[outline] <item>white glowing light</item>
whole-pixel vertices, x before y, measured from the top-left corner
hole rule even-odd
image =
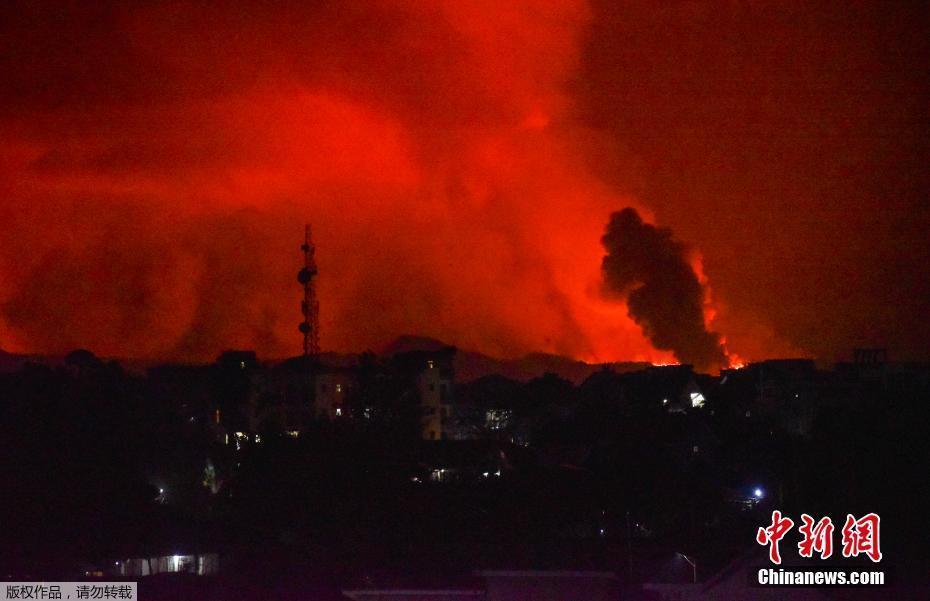
[[[761,488],[755,488],[753,492],[753,496],[758,499],[763,497],[763,492]]]

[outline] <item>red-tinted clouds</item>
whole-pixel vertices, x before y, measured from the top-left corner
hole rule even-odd
[[[686,41],[677,46],[644,34],[638,25],[665,18],[682,27],[689,14],[660,17],[646,5],[624,15],[579,1],[515,2],[322,2],[300,7],[254,1],[207,6],[194,2],[5,4],[0,10],[0,281],[0,347],[10,350],[58,352],[81,345],[104,355],[210,359],[225,347],[253,347],[266,357],[299,352],[299,249],[304,221],[312,222],[317,240],[323,348],[341,350],[377,347],[402,332],[434,336],[467,348],[508,356],[538,349],[584,358],[669,360],[671,354],[655,351],[622,306],[601,296],[599,240],[611,212],[631,204],[673,226],[677,236],[701,252],[720,307],[715,328],[758,355],[816,348],[793,328],[821,309],[786,311],[769,306],[782,272],[764,267],[773,245],[788,245],[776,232],[756,250],[732,238],[742,225],[758,223],[760,210],[733,217],[757,201],[748,194],[736,202],[708,183],[729,177],[701,140],[682,133],[675,116],[701,107],[712,124],[728,117],[699,90],[688,100],[661,92],[694,68],[662,53],[701,53]],[[758,174],[765,189],[817,193],[814,174],[785,175],[774,168]],[[707,24],[707,61],[723,62],[711,24]],[[798,237],[797,213],[780,219],[787,236]],[[748,135],[766,137],[783,124],[764,121]],[[843,348],[847,340],[835,333],[826,350]],[[831,272],[801,278],[810,289]],[[708,227],[712,214],[726,225]],[[742,111],[740,122],[757,123]]]

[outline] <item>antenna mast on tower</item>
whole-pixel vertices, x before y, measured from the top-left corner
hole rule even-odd
[[[302,302],[302,312],[305,320],[299,324],[299,329],[304,337],[304,358],[311,364],[315,363],[320,351],[319,346],[319,307],[316,295],[315,280],[317,273],[317,268],[315,260],[315,249],[311,236],[311,227],[308,223],[305,227],[305,240],[301,247],[304,254],[304,267],[298,272],[298,280],[304,289],[304,298]]]

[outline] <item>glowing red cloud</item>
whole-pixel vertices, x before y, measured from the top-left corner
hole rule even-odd
[[[619,195],[592,174],[583,156],[605,142],[576,121],[567,87],[579,60],[580,38],[590,14],[582,2],[381,3],[364,12],[348,7],[221,10],[179,3],[108,10],[102,38],[117,40],[127,55],[119,61],[89,48],[85,55],[101,76],[88,75],[77,97],[55,89],[5,115],[0,130],[11,140],[2,157],[7,233],[0,246],[3,289],[0,345],[13,350],[60,352],[79,345],[105,355],[209,359],[226,347],[250,347],[267,357],[298,353],[299,289],[295,281],[303,222],[313,222],[320,266],[321,341],[324,349],[349,350],[377,347],[401,333],[418,333],[502,356],[544,350],[592,360],[670,360],[670,354],[654,350],[619,305],[600,296],[600,236],[610,212],[636,201]],[[56,86],[55,48],[34,81]]]

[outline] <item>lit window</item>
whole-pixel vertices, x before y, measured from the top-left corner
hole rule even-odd
[[[246,365],[244,361],[242,361],[240,362],[240,368],[244,370]]]
[[[505,409],[491,409],[486,412],[485,421],[486,428],[490,430],[501,430],[507,428],[510,424],[512,417],[512,412]]]
[[[427,363],[428,369],[434,369],[434,361],[432,360],[428,360]]]
[[[705,401],[705,399],[702,394],[698,392],[699,393],[690,393],[691,404],[693,408],[702,407]]]
[[[335,410],[335,415],[338,416],[342,416],[342,409],[341,407],[337,407]]]
[[[340,384],[336,384],[335,388],[337,393],[341,393],[342,391],[342,385]]]

